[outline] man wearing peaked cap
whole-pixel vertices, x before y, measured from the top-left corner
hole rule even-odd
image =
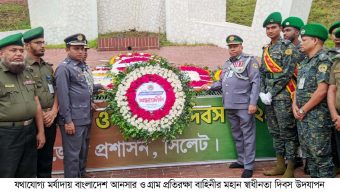
[[[45,51],[44,29],[42,27],[38,27],[27,31],[23,34],[23,37],[27,54],[25,60],[28,70],[32,75],[35,81],[38,85],[36,91],[40,101],[43,113],[44,127],[46,142],[43,148],[38,150],[37,173],[37,178],[51,178],[53,157],[53,150],[56,134],[56,117],[58,113],[58,102],[54,92],[55,79],[52,64],[47,63],[43,58]]]
[[[294,45],[289,40],[285,40],[281,38],[280,34],[282,30],[281,23],[281,14],[277,12],[274,12],[267,17],[263,24],[266,29],[266,33],[271,41],[268,45],[263,48],[262,61],[262,65],[260,66],[261,82],[261,91],[259,95],[261,100],[265,105],[265,113],[267,120],[268,129],[273,138],[273,145],[276,152],[277,162],[275,167],[268,171],[264,171],[264,175],[269,176],[283,175],[283,177],[294,177],[294,162],[297,155],[298,139],[296,124],[291,107],[292,103],[291,98],[295,90],[295,82],[292,78],[297,64],[299,60],[299,55]],[[285,165],[285,157],[288,161],[287,168]]]
[[[333,127],[329,112],[327,105],[327,92],[329,84],[330,70],[332,63],[326,52],[323,48],[324,42],[328,37],[327,29],[322,24],[307,24],[301,28],[301,33],[302,41],[300,50],[306,55],[306,59],[303,60],[299,68],[299,72],[297,78],[297,88],[292,107],[293,108],[294,116],[297,120],[298,131],[299,135],[299,141],[308,161],[308,165],[311,178],[329,178],[335,176],[334,165],[332,161],[331,146],[331,136]]]
[[[223,90],[223,98],[224,108],[227,109],[227,115],[232,128],[232,133],[237,147],[236,147],[238,156],[237,161],[230,164],[229,168],[244,168],[241,178],[247,178],[252,177],[255,160],[255,136],[256,128],[254,115],[255,115],[260,86],[260,78],[258,69],[259,67],[257,60],[252,56],[243,54],[242,38],[236,35],[229,35],[226,40],[230,57],[223,66],[223,68],[220,81],[216,82],[210,87],[206,85],[201,88],[207,90]]]
[[[335,46],[336,47],[331,48],[328,50],[328,54],[331,58],[331,59],[337,55],[338,53],[339,55],[340,49],[340,38],[335,36],[335,34],[336,30],[340,28],[340,20],[339,20],[335,22],[331,25],[331,26],[328,31],[333,42],[334,42]]]
[[[59,123],[62,136],[62,140],[64,152],[64,175],[66,178],[70,178],[82,177],[81,172],[86,161],[87,154],[86,156],[87,149],[86,138],[91,125],[91,99],[93,91],[93,80],[91,77],[90,71],[84,62],[85,52],[84,46],[88,43],[87,42],[85,35],[80,33],[78,33],[65,38],[67,57],[63,62],[59,64],[56,70],[56,86],[59,105]]]
[[[8,36],[0,40],[0,55],[1,59],[0,64],[0,146],[0,177],[5,177],[9,178],[18,177],[36,177],[37,165],[37,150],[43,147],[45,140],[41,108],[39,100],[36,95],[36,84],[33,78],[25,67],[24,59],[23,55],[24,51],[21,33]],[[34,118],[37,124],[37,130],[33,123]]]

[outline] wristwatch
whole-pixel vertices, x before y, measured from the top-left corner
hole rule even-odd
[[[305,112],[302,107],[299,109],[299,113],[303,115],[305,115]]]

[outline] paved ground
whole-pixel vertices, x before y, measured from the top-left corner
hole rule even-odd
[[[183,47],[179,46],[175,46],[171,47],[164,47],[158,50],[157,49],[144,51],[145,52],[158,55],[168,59],[171,62],[175,64],[195,64],[201,66],[208,66],[214,69],[219,65],[221,66],[225,61],[228,56],[227,50],[225,49],[213,46],[192,46],[194,47],[187,46]],[[100,64],[106,64],[111,57],[125,52],[116,52],[112,51],[102,52],[98,52],[94,49],[90,49],[88,53],[88,57],[87,62],[92,66]],[[66,53],[64,49],[47,49],[45,55],[45,60],[51,62],[55,67],[66,57]]]
[[[232,169],[228,168],[229,163],[221,163],[219,164],[198,165],[186,166],[179,166],[156,168],[132,169],[110,171],[92,172],[88,173],[87,177],[94,178],[239,178],[242,173],[243,169]],[[260,162],[256,162],[253,177],[258,178],[270,178],[270,177],[264,176],[263,173],[265,171],[271,169],[271,167],[275,165],[275,161],[262,161]],[[304,174],[302,167],[295,170],[295,178],[308,178],[309,176]],[[52,177],[59,178],[64,176],[61,174],[56,174]],[[276,177],[271,177],[273,178],[280,178],[280,176]],[[340,178],[340,175],[337,175],[337,178]]]
[[[211,178],[213,177],[217,178],[224,177],[239,177],[242,173],[242,169],[228,169],[228,163],[221,163],[219,164],[198,165],[186,166],[179,166],[156,168],[132,169],[110,171],[92,172],[87,175],[90,177],[139,177],[143,178],[147,177],[150,178],[173,177],[177,178],[182,177],[207,177]],[[145,52],[155,54],[166,58],[171,62],[175,64],[195,64],[201,66],[208,66],[213,69],[222,65],[228,56],[227,50],[213,46],[203,46],[187,47],[176,46],[174,47],[164,47],[159,50],[154,50],[142,51]],[[105,52],[98,52],[94,49],[89,49],[88,63],[93,66],[107,63],[109,59],[113,56],[124,52],[115,52],[111,51]],[[66,54],[65,50],[61,49],[47,49],[45,56],[45,60],[53,63],[55,67],[65,58]],[[264,176],[263,171],[268,170],[276,163],[273,161],[263,161],[259,162],[256,162],[254,173],[254,177],[260,178]],[[295,173],[297,177],[309,177],[304,174],[302,168],[298,168]],[[56,174],[52,177],[63,177],[63,174]]]

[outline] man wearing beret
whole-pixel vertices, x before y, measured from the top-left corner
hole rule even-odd
[[[228,168],[245,168],[241,176],[243,178],[247,178],[252,177],[255,159],[255,136],[256,132],[255,115],[260,86],[259,66],[257,60],[252,56],[246,55],[242,53],[243,47],[242,45],[243,41],[238,35],[229,35],[226,40],[228,47],[230,57],[226,62],[223,67],[220,81],[216,82],[210,87],[206,85],[201,88],[207,90],[223,90],[223,103],[227,113],[230,124],[231,124],[232,132],[236,145],[237,153],[238,155],[237,162],[232,163]]]
[[[340,29],[340,20],[335,22],[334,22],[330,27],[328,31],[331,37],[331,38],[335,45],[335,47],[328,50],[328,55],[329,55],[331,59],[340,53],[340,38],[338,38],[335,36],[335,32],[339,27]]]
[[[299,54],[299,63],[304,59],[305,55],[299,51],[300,46],[300,42],[299,38],[300,34],[300,30],[304,23],[301,18],[292,16],[287,18],[282,22],[282,24],[284,39],[291,41],[294,45]],[[301,157],[297,157],[295,161],[295,168],[299,167],[303,165],[303,161]],[[297,65],[294,72],[294,78],[296,79],[298,71],[298,65]],[[306,161],[305,169],[304,170],[307,175],[308,173],[308,162]]]
[[[43,113],[44,127],[46,142],[43,148],[38,150],[37,173],[37,177],[47,178],[51,178],[53,157],[53,150],[56,134],[56,117],[58,113],[58,102],[54,92],[54,75],[52,65],[44,61],[42,58],[44,55],[45,50],[44,45],[45,44],[44,37],[44,30],[42,27],[38,27],[27,31],[23,34],[23,38],[27,54],[25,60],[28,70],[32,75],[36,83],[37,89],[37,95],[41,104],[42,109]]]
[[[283,175],[283,177],[294,177],[294,161],[297,155],[298,139],[296,124],[291,107],[292,103],[292,96],[295,90],[296,84],[293,78],[294,71],[299,60],[299,54],[292,43],[288,40],[281,39],[280,33],[282,30],[281,24],[282,18],[280,12],[272,12],[266,19],[263,24],[263,27],[266,28],[266,34],[272,40],[269,44],[263,48],[262,63],[260,68],[261,80],[261,88],[260,97],[265,106],[265,114],[269,131],[273,138],[273,145],[276,152],[277,162],[275,167],[268,171],[264,172],[264,175],[268,176]],[[286,169],[285,162],[285,158],[289,161]]]
[[[45,140],[43,125],[42,113],[39,99],[36,95],[36,84],[30,73],[27,71],[23,55],[24,51],[22,39],[22,33],[11,35],[0,40],[0,55],[1,59],[0,64],[0,146],[0,177],[36,177],[37,171],[37,150],[43,147]],[[38,129],[37,131],[33,123],[34,118]]]
[[[334,165],[332,161],[331,146],[331,137],[332,129],[330,116],[327,104],[327,93],[332,62],[326,52],[323,48],[324,42],[328,37],[327,29],[322,24],[307,24],[301,28],[301,34],[302,40],[300,50],[307,56],[300,65],[297,80],[297,87],[292,106],[295,118],[298,120],[297,123],[300,143],[308,162],[309,171],[312,178],[327,178],[335,176]]]
[[[332,129],[333,133],[332,134],[332,145],[333,161],[336,167],[336,173],[340,172],[339,168],[340,156],[340,118],[339,114],[340,110],[340,77],[340,53],[339,53],[333,57],[333,65],[331,69],[330,78],[330,83],[327,96],[329,110],[330,110],[332,120],[334,124],[335,128],[336,129]],[[340,28],[337,28],[333,33],[335,37],[336,38],[340,39]]]
[[[87,151],[86,140],[87,133],[91,126],[91,97],[93,90],[93,80],[90,79],[89,70],[83,61],[84,57],[84,47],[87,41],[86,40],[85,35],[78,33],[65,38],[67,57],[57,68],[56,73],[56,86],[59,105],[59,121],[62,138],[64,157],[64,174],[65,178],[72,178],[81,177],[81,170],[82,164],[85,160]]]

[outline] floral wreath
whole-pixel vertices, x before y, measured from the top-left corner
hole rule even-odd
[[[125,73],[120,73],[116,75],[114,80],[115,84],[114,88],[108,92],[108,98],[109,108],[112,112],[111,120],[113,124],[117,125],[120,129],[125,139],[132,138],[146,141],[153,140],[160,138],[167,140],[175,139],[177,135],[182,133],[184,129],[190,121],[190,111],[192,107],[191,99],[193,94],[192,90],[187,86],[188,80],[178,69],[170,66],[167,60],[155,58],[146,62],[140,63],[127,67]]]
[[[210,76],[210,72],[207,70],[200,67],[185,65],[187,66],[181,66],[179,67],[182,72],[189,76],[190,80],[189,86],[193,88],[198,88],[206,84],[212,83],[212,80]]]
[[[109,62],[110,65],[112,65],[112,68],[121,71],[125,70],[128,66],[138,62],[146,62],[153,58],[154,56],[148,53],[143,53],[133,52],[135,53],[131,53],[121,54],[117,56],[112,57]]]

